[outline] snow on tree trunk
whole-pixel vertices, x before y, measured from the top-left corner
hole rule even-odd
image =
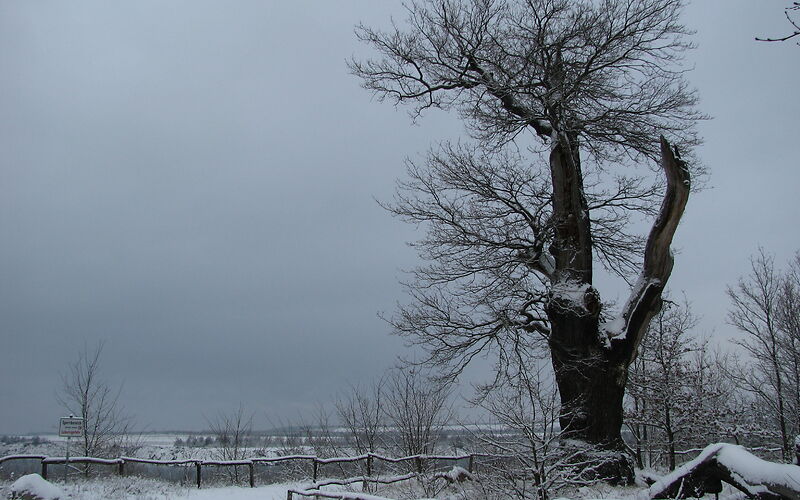
[[[651,230],[645,250],[642,274],[620,316],[613,321],[614,329],[599,322],[601,306],[599,295],[591,285],[591,239],[588,235],[588,221],[571,216],[567,212],[576,213],[573,207],[585,202],[581,190],[568,185],[581,173],[575,155],[562,153],[570,148],[554,148],[551,155],[554,189],[554,215],[557,221],[557,236],[551,251],[556,257],[556,277],[546,311],[551,324],[550,344],[552,361],[562,404],[560,421],[565,437],[584,441],[601,449],[619,452],[615,469],[625,472],[618,478],[623,482],[629,481],[633,476],[632,464],[624,455],[626,451],[621,435],[623,416],[623,400],[630,363],[635,359],[638,346],[648,327],[652,317],[659,312],[662,304],[661,294],[671,273],[673,262],[670,245],[688,198],[690,184],[688,171],[667,141],[661,138],[662,163],[667,179],[667,187],[660,213]],[[570,207],[559,216],[559,206]],[[569,197],[567,201],[557,201],[557,197]]]

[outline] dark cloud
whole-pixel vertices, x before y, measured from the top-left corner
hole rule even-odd
[[[388,198],[405,156],[426,150],[433,141],[463,133],[456,117],[433,112],[417,126],[389,105],[375,103],[346,70],[344,59],[363,50],[351,34],[354,23],[386,24],[390,15],[402,16],[400,6],[376,2],[130,2],[126,5],[95,1],[53,3],[0,1],[0,368],[0,432],[50,431],[61,413],[54,398],[60,373],[85,343],[106,339],[104,367],[111,381],[124,384],[124,405],[150,428],[197,428],[205,425],[204,416],[243,402],[260,415],[290,418],[328,398],[347,382],[372,378],[392,363],[402,344],[375,315],[403,298],[396,278],[415,258],[403,242],[415,239],[415,231],[384,214],[373,198]],[[753,2],[716,0],[689,6],[687,20],[698,32],[692,80],[701,90],[704,110],[717,118],[702,127],[708,142],[699,153],[712,171],[711,188],[693,198],[678,236],[679,255],[672,285],[694,300],[707,328],[724,324],[724,286],[735,279],[758,244],[776,252],[780,261],[800,246],[792,205],[797,182],[797,46],[755,43],[752,37],[781,30],[781,12]]]

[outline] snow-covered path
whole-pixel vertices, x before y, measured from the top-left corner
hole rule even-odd
[[[174,496],[164,497],[165,500],[179,499],[200,500],[285,500],[287,496],[287,488],[294,487],[298,485],[269,485],[255,488],[246,488],[232,487],[201,489],[189,490],[187,496]]]
[[[231,486],[223,487],[195,488],[162,483],[152,480],[138,478],[108,478],[106,479],[71,483],[66,485],[57,482],[51,485],[61,500],[229,500],[286,500],[287,489],[303,488],[301,483],[290,483],[266,485],[253,488]],[[11,483],[0,486],[0,498],[10,498]]]

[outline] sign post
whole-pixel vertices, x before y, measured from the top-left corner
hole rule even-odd
[[[68,417],[61,417],[59,424],[59,436],[67,438],[66,450],[64,468],[64,482],[67,483],[69,460],[69,455],[70,441],[72,437],[84,437],[84,419],[75,417],[71,415]]]

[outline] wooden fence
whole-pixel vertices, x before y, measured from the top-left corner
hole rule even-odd
[[[391,464],[407,464],[407,468],[413,476],[434,467],[437,462],[466,462],[468,472],[473,473],[476,466],[476,457],[504,458],[502,456],[476,453],[461,455],[418,455],[396,458],[371,453],[358,456],[346,457],[321,458],[313,455],[295,455],[272,457],[259,457],[241,460],[230,460],[226,461],[193,459],[173,460],[161,460],[127,457],[109,459],[93,457],[53,457],[42,455],[12,455],[0,457],[0,468],[3,463],[18,460],[38,460],[41,464],[41,477],[48,479],[49,466],[58,465],[68,467],[72,464],[93,464],[114,467],[118,476],[126,476],[126,464],[148,464],[158,466],[176,466],[193,467],[195,471],[194,478],[199,489],[203,482],[203,467],[247,467],[249,487],[254,487],[256,482],[254,468],[258,465],[268,465],[283,462],[297,462],[306,464],[310,469],[310,475],[314,485],[346,484],[341,481],[383,481],[372,478],[376,461]],[[357,464],[363,464],[365,474],[356,478],[339,480],[335,479],[318,484],[320,467],[332,464]]]

